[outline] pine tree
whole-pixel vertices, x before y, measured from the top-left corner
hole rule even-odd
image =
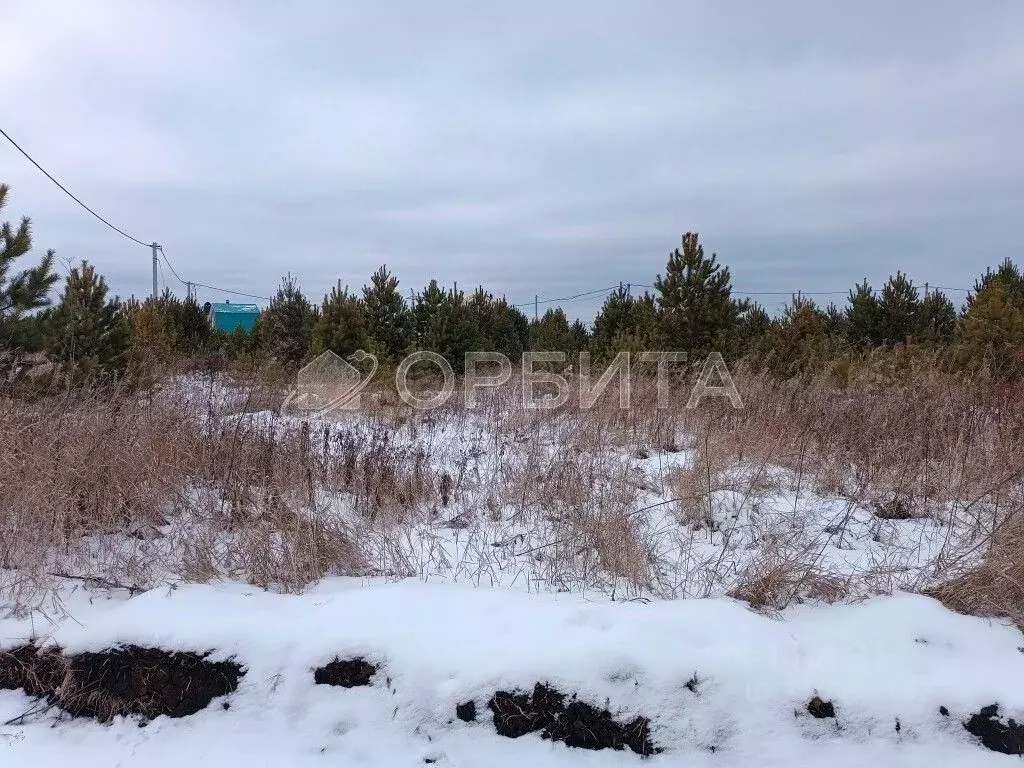
[[[44,352],[46,343],[45,330],[42,325],[41,316],[37,314],[29,314],[19,317],[10,319],[0,324],[0,378],[2,380],[7,363],[12,361],[7,353],[13,352],[15,356],[33,353]]]
[[[957,358],[961,365],[970,369],[978,369],[985,366],[996,376],[1005,380],[1018,378],[1024,370],[1024,276],[1012,260],[1006,259],[996,271],[988,270],[975,284],[975,293],[968,297],[964,315],[956,327]]]
[[[920,327],[920,300],[918,291],[909,278],[899,270],[895,275],[890,277],[884,286],[877,304],[879,319],[879,334],[881,342],[887,344],[906,343]]]
[[[1012,288],[997,279],[978,291],[957,329],[957,356],[960,364],[972,370],[987,367],[994,376],[1005,380],[1018,379],[1024,367],[1024,303],[1017,298]]]
[[[319,317],[314,327],[312,335],[312,354],[315,356],[329,350],[342,357],[347,357],[359,350],[366,350],[369,345],[366,328],[365,311],[361,300],[346,288],[335,287],[324,299]]]
[[[470,313],[466,303],[464,293],[455,289],[449,290],[440,288],[435,280],[431,280],[419,298],[413,311],[417,348],[434,352],[443,355],[455,371],[463,371],[465,362],[465,353],[474,350],[476,335],[470,321]]]
[[[376,352],[391,362],[398,362],[414,342],[414,331],[412,315],[398,289],[399,281],[387,269],[386,265],[382,265],[371,277],[371,284],[363,287],[363,299],[366,315],[367,331]]]
[[[589,334],[586,327],[578,319],[571,324],[562,308],[550,308],[536,321],[530,323],[530,351],[561,352],[565,354],[565,365],[575,365],[580,352],[587,350],[589,343]],[[536,364],[536,367],[557,370],[564,366],[559,363]]]
[[[953,303],[941,291],[935,290],[927,294],[922,300],[920,305],[918,327],[915,334],[923,340],[931,342],[944,342],[951,339],[956,328],[957,314]]]
[[[567,317],[561,308],[552,308],[545,311],[539,320],[530,323],[530,351],[559,351],[568,353],[572,342],[572,329]]]
[[[588,350],[590,343],[590,332],[586,325],[580,320],[576,319],[571,325],[569,330],[567,352],[573,360],[577,358],[580,352]]]
[[[509,358],[514,363],[520,361],[529,344],[529,319],[521,310],[508,304],[503,297],[492,304],[491,319],[489,336],[490,344],[485,348],[500,352]]]
[[[302,364],[310,350],[313,328],[317,320],[318,314],[303,293],[296,279],[289,274],[283,279],[274,297],[260,318],[260,333],[265,349],[289,370],[294,370]]]
[[[659,274],[655,281],[660,318],[660,334],[664,350],[685,350],[691,360],[697,360],[714,351],[726,352],[730,335],[735,329],[741,315],[747,308],[749,302],[733,300],[730,270],[718,264],[716,255],[706,258],[697,233],[690,232],[682,236],[682,245],[669,255],[664,278]]]
[[[34,322],[28,320],[26,315],[49,304],[49,292],[59,278],[53,273],[54,251],[46,252],[39,264],[16,273],[11,273],[16,260],[28,254],[32,247],[31,225],[29,217],[23,217],[16,228],[6,221],[0,225],[0,349],[18,349],[40,336]],[[6,206],[9,186],[0,183],[0,212]]]
[[[657,310],[653,296],[645,292],[641,297],[634,297],[628,287],[621,286],[609,295],[595,318],[591,335],[591,351],[595,356],[611,359],[620,351],[641,351],[645,349],[654,349],[657,345]]]
[[[72,268],[66,279],[64,290],[58,304],[43,317],[43,325],[47,329],[48,347],[53,357],[64,362],[79,376],[110,375],[122,371],[126,363],[130,340],[130,327],[118,298],[108,299],[108,287],[104,278],[97,274],[94,267],[83,260],[79,267]]]
[[[248,358],[253,364],[266,354],[262,332],[261,317],[257,317],[251,331],[247,331],[240,325],[230,332],[214,331],[215,342],[220,353],[232,360]]]
[[[595,353],[602,354],[611,349],[612,341],[618,333],[632,329],[635,299],[631,296],[628,289],[620,285],[618,289],[609,294],[594,321],[592,337]]]
[[[847,308],[845,309],[847,337],[852,344],[864,347],[878,346],[882,339],[882,323],[878,300],[875,295],[873,290],[866,280],[858,284],[850,291]]]
[[[205,353],[210,348],[213,338],[213,329],[211,323],[204,310],[194,298],[181,299],[173,296],[173,300],[169,304],[171,322],[175,332],[176,350],[183,357],[192,357]]]
[[[494,351],[503,354],[515,363],[521,360],[522,353],[529,347],[530,331],[530,321],[521,310],[508,304],[504,298],[497,299],[481,287],[477,288],[465,303],[468,325],[472,341],[472,349],[480,351]]]
[[[735,334],[735,344],[734,357],[740,357],[755,352],[763,346],[766,338],[772,327],[772,319],[764,308],[755,302],[751,304],[739,319]]]
[[[768,336],[767,349],[762,350],[763,357],[762,362],[774,376],[782,379],[798,376],[811,376],[819,372],[823,365],[834,360],[837,354],[837,340],[829,331],[829,315],[820,309],[813,300],[799,296],[793,296],[790,303],[785,307],[780,318],[774,322]]]
[[[156,299],[149,297],[141,302],[133,296],[123,303],[123,310],[129,325],[133,361],[142,367],[148,367],[157,363],[166,362],[174,357],[176,348],[176,334],[170,314],[166,309],[166,303],[169,292],[165,291],[165,295]]]
[[[448,299],[447,292],[439,286],[436,279],[432,279],[417,298],[413,311],[413,319],[415,331],[415,343],[418,349],[437,351],[430,346],[430,340],[432,325],[441,314],[444,306]]]
[[[1008,256],[996,270],[986,269],[985,274],[975,281],[974,294],[968,294],[966,309],[970,309],[979,294],[997,283],[1002,285],[1008,300],[1024,302],[1024,275],[1014,262]]]
[[[653,349],[658,341],[659,331],[659,314],[655,296],[645,291],[643,295],[635,299],[632,308],[630,334],[643,343],[647,349]]]
[[[829,334],[835,337],[844,338],[848,337],[848,322],[846,313],[837,306],[834,302],[830,302],[824,311],[824,315],[826,322],[826,327]]]

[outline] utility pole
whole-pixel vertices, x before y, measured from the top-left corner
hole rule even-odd
[[[155,242],[151,243],[152,255],[152,297],[154,301],[158,299],[158,254],[159,244]]]
[[[538,297],[536,293],[535,295],[535,322],[539,321],[538,320]]]
[[[186,281],[187,301],[192,301],[192,285],[191,281]]]

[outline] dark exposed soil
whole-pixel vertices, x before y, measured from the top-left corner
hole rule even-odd
[[[244,673],[241,667],[232,661],[210,662],[202,655],[191,652],[170,652],[159,649],[127,646],[102,651],[65,656],[50,650],[39,652],[30,645],[0,654],[0,688],[21,688],[31,695],[43,697],[73,716],[92,717],[104,723],[119,715],[135,715],[147,720],[163,715],[174,718],[192,715],[208,706],[214,698],[233,692]]]
[[[146,721],[161,715],[177,718],[195,714],[209,705],[214,698],[235,692],[245,670],[233,661],[210,662],[205,654],[129,646],[67,656],[58,649],[24,645],[0,652],[0,690],[25,690],[29,695],[41,698],[74,716],[91,717],[105,723],[117,716],[137,716]],[[567,746],[593,750],[628,748],[644,757],[662,751],[651,742],[649,718],[637,717],[625,724],[616,721],[609,712],[562,693],[547,684],[536,683],[532,692],[498,690],[488,703],[497,733],[514,739],[538,731],[543,738],[564,742]],[[982,708],[962,725],[988,749],[1008,755],[1024,755],[1024,724],[1000,718],[997,703]],[[379,668],[362,657],[337,659],[315,670],[315,683],[345,687],[368,686]],[[815,695],[806,706],[807,712],[817,719],[836,718],[835,704]],[[456,705],[456,717],[463,722],[476,722],[478,714],[476,702],[471,700]],[[949,710],[942,705],[940,715],[949,716]]]
[[[649,719],[640,716],[625,724],[616,723],[608,710],[602,710],[572,698],[566,703],[567,696],[549,686],[536,683],[532,696],[522,692],[497,691],[488,704],[494,715],[495,728],[500,735],[515,738],[539,731],[543,738],[564,742],[567,746],[593,750],[610,749],[620,750],[628,747],[640,755],[651,755],[659,751],[650,740]]]
[[[1005,724],[998,718],[998,704],[992,704],[983,708],[964,723],[965,729],[980,739],[982,744],[990,750],[1010,755],[1024,755],[1024,724],[1018,724],[1012,717]]]
[[[475,701],[471,700],[456,706],[456,715],[458,719],[464,722],[476,722],[477,710]]]
[[[535,709],[530,694],[511,692],[497,691],[488,704],[488,708],[494,713],[494,722],[496,730],[500,735],[512,738],[518,738],[527,734],[540,730],[544,727],[540,713]]]
[[[916,508],[913,500],[904,496],[897,496],[886,501],[872,505],[874,516],[880,519],[897,521],[926,518],[930,516],[927,512]]]
[[[94,717],[102,722],[118,715],[137,714],[147,719],[165,715],[173,718],[191,715],[205,708],[213,699],[235,691],[243,673],[241,667],[232,661],[210,662],[202,655],[191,652],[169,652],[159,649],[128,646],[95,653],[83,653],[68,658],[69,682],[62,689],[59,696],[60,706],[72,714]]]
[[[378,667],[361,657],[350,659],[342,659],[336,658],[325,666],[317,668],[314,673],[315,684],[338,686],[348,688],[370,685],[371,680],[378,670]]]
[[[23,689],[30,695],[39,697],[49,695],[60,686],[66,671],[66,663],[58,649],[46,649],[39,651],[34,645],[25,645],[5,651],[0,651],[0,689],[13,690]]]
[[[814,717],[820,719],[831,718],[835,718],[836,715],[834,706],[832,702],[823,700],[818,696],[814,696],[807,705],[807,711]]]

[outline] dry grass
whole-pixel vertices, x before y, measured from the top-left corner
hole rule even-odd
[[[1024,515],[1014,514],[1006,519],[990,536],[984,561],[979,565],[931,590],[931,594],[953,610],[965,613],[1009,619],[1024,631]]]
[[[720,399],[687,411],[688,390],[676,390],[669,409],[658,408],[654,381],[636,380],[628,411],[610,391],[589,411],[570,402],[557,410],[523,410],[520,381],[480,393],[481,407],[469,411],[457,398],[433,412],[416,411],[393,399],[365,397],[363,411],[333,425],[297,421],[275,413],[283,399],[282,381],[261,376],[192,374],[144,392],[80,390],[44,400],[0,399],[0,469],[7,480],[0,516],[0,590],[15,603],[31,605],[59,576],[142,589],[167,580],[241,579],[268,588],[295,590],[331,573],[355,573],[446,578],[556,590],[594,588],[628,596],[699,596],[730,593],[767,610],[801,599],[837,600],[896,589],[935,589],[952,606],[1020,616],[1024,445],[1024,411],[1012,393],[981,380],[964,381],[925,366],[911,384],[878,385],[872,377],[852,375],[845,389],[824,381],[779,382],[740,371],[734,376],[746,407],[735,411]],[[850,549],[856,521],[879,542],[908,524],[931,538],[869,557],[858,570],[835,571],[827,553]],[[837,511],[824,527],[814,524],[826,502]]]
[[[358,552],[346,527],[315,501],[319,479],[311,475],[310,451],[299,436],[281,436],[239,420],[209,429],[194,400],[179,393],[143,395],[118,389],[74,392],[31,402],[0,400],[0,467],[8,479],[0,512],[0,587],[18,600],[58,577],[69,577],[99,584],[144,588],[171,574],[200,579],[219,577],[245,578],[257,583],[296,587],[330,572],[346,572],[359,566]]]

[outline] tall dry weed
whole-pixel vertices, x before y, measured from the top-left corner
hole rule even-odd
[[[736,411],[721,397],[687,409],[688,389],[674,390],[668,408],[660,408],[653,378],[635,379],[630,409],[621,409],[613,392],[583,411],[572,401],[557,409],[522,409],[522,381],[479,392],[479,408],[467,409],[460,397],[426,413],[368,393],[362,411],[330,423],[295,420],[277,413],[285,383],[259,372],[202,373],[163,379],[146,392],[86,388],[35,400],[0,399],[0,470],[5,488],[0,508],[0,588],[19,601],[61,576],[141,589],[165,579],[242,579],[266,587],[296,590],[329,573],[371,572],[394,576],[442,576],[482,583],[522,583],[541,589],[598,588],[623,593],[671,596],[731,593],[769,608],[807,597],[831,600],[866,590],[932,587],[947,580],[948,602],[966,607],[972,594],[989,610],[1009,615],[1017,605],[1021,472],[1024,467],[1024,409],[1011,390],[923,366],[910,381],[879,382],[852,369],[843,388],[826,377],[781,382],[738,368],[734,377],[745,407]],[[925,568],[908,552],[863,574],[836,574],[823,558],[828,548],[850,546],[844,527],[855,510],[868,510],[881,526],[925,518],[947,539]],[[848,511],[824,533],[808,523],[808,504],[834,500]],[[766,517],[761,508],[781,494],[793,501],[785,516]]]

